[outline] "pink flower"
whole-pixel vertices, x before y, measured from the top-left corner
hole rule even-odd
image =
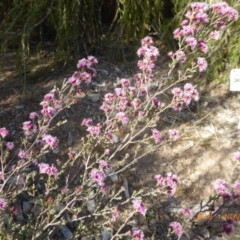
[[[48,166],[50,165],[45,163],[42,163],[38,164],[40,174],[41,173],[55,176],[57,173],[57,169],[54,165],[50,166]]]
[[[187,82],[184,86],[184,91],[192,94],[194,92],[194,88],[192,84],[188,83]]]
[[[153,99],[152,97],[152,102],[156,107],[161,108],[161,104],[159,100],[155,97]]]
[[[71,77],[68,79],[68,83],[69,83],[75,86],[79,86],[81,82],[80,82],[79,78],[75,77],[71,76],[73,77]]]
[[[134,87],[128,87],[129,92],[133,94],[136,94],[136,88]]]
[[[108,155],[110,154],[110,150],[109,149],[105,149],[105,154]]]
[[[192,10],[196,12],[201,11],[207,11],[209,7],[207,3],[201,2],[195,2],[191,4],[191,6]]]
[[[180,28],[176,28],[178,29],[174,30],[173,34],[175,39],[181,39],[179,38],[183,35],[181,29]]]
[[[142,103],[140,99],[136,98],[134,100],[133,98],[132,105],[133,105],[136,110],[141,104]]]
[[[45,163],[40,163],[39,165],[38,163],[39,171],[39,172],[45,174],[46,173],[48,168],[49,168],[49,165]]]
[[[98,62],[98,60],[93,56],[88,56],[88,63],[91,65],[99,63]]]
[[[219,31],[212,31],[210,34],[210,39],[215,40],[219,40],[220,39],[220,35]]]
[[[144,206],[141,200],[136,200],[136,199],[132,201],[133,205],[134,208],[143,215],[145,216],[145,215],[147,211],[146,207]]]
[[[88,85],[91,81],[91,75],[90,74],[86,72],[82,72],[81,74],[80,72],[80,79],[87,83]]]
[[[214,183],[214,190],[220,195],[224,198],[228,199],[232,199],[233,197],[231,193],[230,193],[228,189],[228,185],[225,180],[219,179],[217,179]]]
[[[222,226],[223,226],[223,231],[228,235],[229,235],[233,234],[234,230],[234,224],[233,226],[234,222],[233,220],[229,220],[225,222],[224,222]]]
[[[148,46],[153,44],[153,41],[151,37],[148,36],[143,39],[141,41],[142,46]]]
[[[115,92],[117,96],[122,97],[126,95],[125,91],[121,88],[115,88]]]
[[[20,150],[18,156],[21,158],[25,158],[29,157],[29,154],[23,150]]]
[[[176,97],[181,98],[182,98],[183,94],[182,90],[179,88],[173,88],[172,91],[172,95],[173,93]]]
[[[233,155],[235,159],[239,161],[240,159],[240,152],[234,152]]]
[[[23,123],[23,127],[22,128],[24,131],[25,135],[29,136],[30,135],[37,132],[37,128],[35,124],[34,125],[31,121],[27,121]]]
[[[192,210],[188,209],[182,209],[182,213],[186,216],[190,218],[192,218],[193,214]]]
[[[199,57],[198,59],[197,57],[197,62],[199,69],[200,72],[205,71],[207,67],[207,60],[206,62],[205,58],[203,58]]]
[[[187,44],[191,47],[191,50],[194,50],[197,44],[197,40],[193,37],[187,37],[185,40]]]
[[[5,128],[0,128],[0,134],[4,139],[9,133],[9,131],[4,127]]]
[[[175,140],[177,140],[179,137],[179,132],[178,131],[174,129],[170,129],[169,132],[170,137],[174,139]]]
[[[98,184],[100,187],[103,186],[105,186],[104,181],[105,177],[106,177],[104,172],[96,169],[93,169],[90,173],[90,177],[94,179]]]
[[[185,55],[184,51],[180,50],[178,50],[175,52],[176,60],[182,62],[180,63],[184,63],[187,59],[186,54]]]
[[[15,147],[13,146],[15,146],[13,142],[6,142],[5,144],[8,149],[11,150]]]
[[[124,112],[120,112],[116,114],[116,116],[122,123],[124,125],[128,123],[129,119],[125,113]]]
[[[91,135],[96,135],[96,136],[100,134],[100,128],[97,126],[89,126],[87,129],[87,131],[89,131]]]
[[[83,122],[82,120],[81,126],[86,125],[84,126],[88,126],[92,124],[92,119],[90,118],[86,118],[88,119],[83,119]]]
[[[198,47],[202,52],[206,54],[208,51],[208,46],[206,42],[202,39],[199,39],[197,43],[198,45]]]
[[[188,105],[191,103],[192,98],[191,94],[184,92],[183,96],[183,100],[187,106]]]
[[[122,85],[122,86],[129,87],[130,85],[130,81],[129,80],[124,78],[125,79],[121,79],[120,82]]]
[[[183,233],[183,229],[180,223],[178,222],[173,222],[169,224],[173,229],[173,230],[178,237],[182,237],[181,236]]]
[[[44,115],[46,115],[50,117],[54,116],[56,113],[57,112],[56,109],[55,109],[52,107],[49,106],[44,108],[41,110],[41,113]]]
[[[0,209],[4,210],[4,209],[7,205],[7,203],[5,199],[1,198],[0,199]]]
[[[42,138],[43,142],[44,140],[45,142],[52,150],[56,148],[58,146],[59,140],[58,141],[57,137],[54,137],[50,135],[44,135]]]
[[[108,163],[106,161],[102,160],[99,161],[100,168],[104,170],[109,168]]]
[[[160,132],[156,129],[152,129],[153,138],[155,139],[155,143],[160,143],[164,140],[162,140],[162,136]]]
[[[89,65],[89,61],[87,59],[83,58],[84,59],[79,60],[77,66],[79,69],[82,69],[90,67]]]
[[[144,235],[142,231],[136,228],[133,228],[132,231],[133,238],[134,236],[136,240],[143,240],[144,239]]]
[[[39,116],[36,112],[32,112],[31,114],[30,112],[29,118],[32,119],[39,118]]]
[[[106,93],[108,94],[105,94],[104,99],[104,101],[112,103],[115,99],[115,98],[114,94],[110,93]]]

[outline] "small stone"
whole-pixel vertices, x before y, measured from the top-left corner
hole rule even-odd
[[[61,226],[60,229],[63,235],[66,239],[72,239],[73,235],[71,231],[69,230],[67,226]]]
[[[102,236],[102,240],[107,240],[111,239],[111,233],[109,231],[105,230],[104,230],[102,231],[101,232]]]
[[[100,94],[91,94],[88,96],[92,102],[98,102],[100,97]]]

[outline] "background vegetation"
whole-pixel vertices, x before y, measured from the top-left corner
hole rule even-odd
[[[1,61],[6,52],[11,51],[17,52],[16,65],[17,73],[26,75],[30,68],[31,64],[30,55],[37,54],[39,60],[46,56],[53,56],[55,61],[65,64],[74,62],[81,57],[91,54],[94,55],[101,55],[110,60],[128,60],[135,57],[137,43],[142,38],[148,34],[155,36],[155,40],[162,41],[169,50],[177,47],[172,37],[172,31],[177,27],[182,16],[186,8],[194,0],[143,0],[139,1],[131,0],[44,0],[40,1],[32,0],[2,0],[0,3],[0,37]],[[228,70],[239,66],[240,46],[240,39],[238,36],[240,29],[240,20],[231,26],[235,31],[228,30],[232,33],[227,35],[222,40],[218,51],[211,53],[211,59],[208,77],[209,80],[213,79],[224,80],[224,70]],[[228,0],[228,4],[239,9],[239,0]],[[209,4],[217,1],[208,0]]]

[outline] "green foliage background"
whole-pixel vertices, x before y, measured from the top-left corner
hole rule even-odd
[[[149,34],[155,36],[155,39],[164,42],[167,48],[177,48],[176,44],[172,37],[172,31],[177,27],[190,3],[195,1],[183,0],[99,0],[3,0],[0,4],[0,41],[1,59],[8,50],[18,51],[18,57],[15,61],[21,72],[29,62],[29,56],[33,53],[38,53],[45,49],[53,52],[56,60],[65,63],[74,62],[81,57],[90,54],[102,54],[112,60],[121,60],[126,57],[128,52],[129,57],[133,57],[139,44],[139,40],[143,37]],[[240,19],[233,24],[219,44],[218,49],[211,55],[210,59],[209,80],[214,79],[224,79],[223,71],[235,67],[239,67],[240,45],[240,38],[237,36],[240,31]],[[239,0],[227,0],[228,4],[240,10]],[[211,3],[216,2],[216,0],[208,0],[207,2]]]

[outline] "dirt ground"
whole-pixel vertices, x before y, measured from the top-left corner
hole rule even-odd
[[[166,219],[173,220],[182,207],[189,207],[193,209],[199,204],[200,197],[206,197],[213,193],[212,183],[215,179],[222,178],[231,184],[238,180],[240,167],[233,158],[232,153],[240,150],[240,110],[239,106],[240,96],[238,92],[230,93],[228,83],[204,86],[199,83],[197,88],[202,92],[201,99],[194,110],[186,109],[177,116],[170,115],[163,118],[161,128],[175,128],[179,130],[181,138],[171,145],[166,145],[159,151],[139,161],[127,177],[130,191],[136,186],[151,187],[155,185],[154,174],[164,174],[171,171],[178,175],[182,181],[175,196],[167,199],[162,197],[150,199],[148,204],[153,210],[151,221],[152,226],[161,236],[161,231],[167,226]],[[41,110],[39,103],[47,92],[52,89],[54,85],[60,86],[64,78],[68,78],[76,69],[74,65],[72,69],[62,71],[58,68],[48,69],[49,73],[45,74],[43,79],[28,84],[26,97],[22,99],[22,85],[23,77],[14,77],[14,55],[9,54],[0,77],[0,127],[7,127],[12,133],[13,140],[18,139],[21,132],[22,122],[27,120],[30,112]],[[102,113],[99,109],[101,102],[101,98],[109,89],[113,89],[118,79],[134,75],[135,62],[131,63],[129,68],[124,64],[110,63],[100,58],[99,63],[96,67],[98,74],[83,100],[61,114],[61,118],[67,120],[66,124],[57,130],[56,135],[63,144],[61,152],[70,147],[77,148],[80,138],[86,132],[81,125],[82,119],[86,117],[101,118]],[[166,57],[161,57],[156,66],[155,81],[163,81],[168,70]],[[232,239],[240,239],[240,226],[238,221],[235,226],[237,232]],[[99,101],[91,101],[91,94],[100,94]],[[165,208],[163,204],[170,206],[170,210]],[[240,212],[240,208],[235,210]]]

